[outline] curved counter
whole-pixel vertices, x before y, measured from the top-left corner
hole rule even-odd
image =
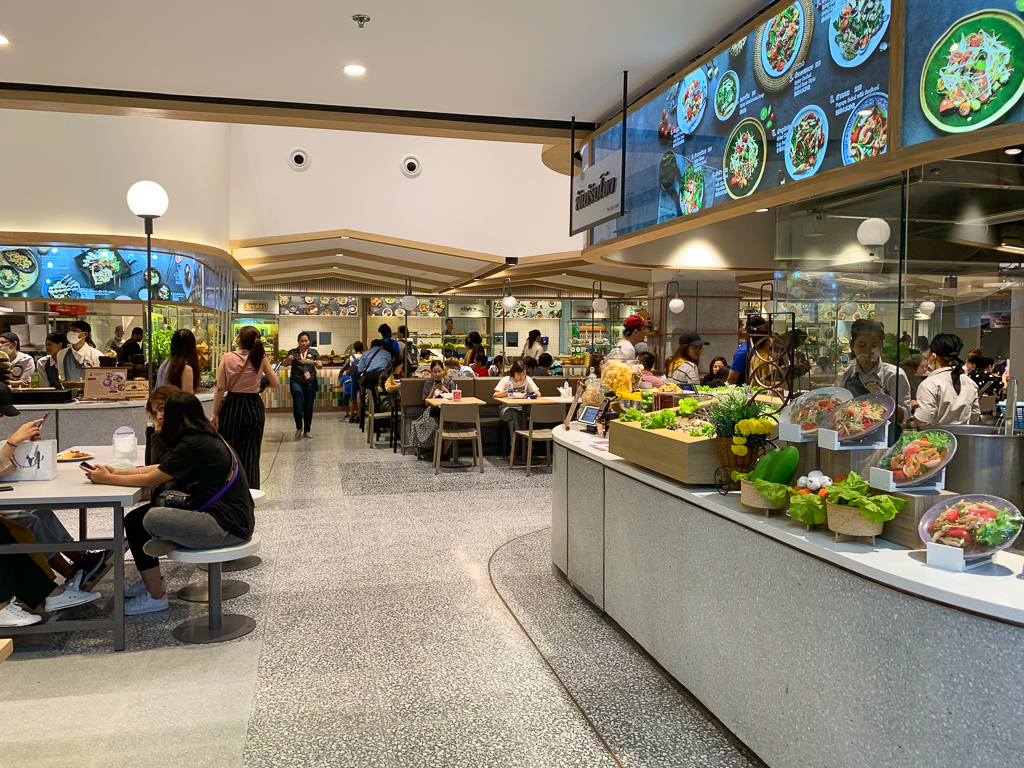
[[[684,486],[594,447],[595,436],[558,427],[555,431],[551,558],[576,588],[615,621],[773,768],[819,766],[851,767],[1017,765],[1024,743],[1019,724],[1024,716],[1024,558],[1003,551],[992,565],[961,575],[926,567],[922,555],[878,539],[876,548],[857,543],[835,543],[827,532],[802,530],[782,515],[768,519],[742,510],[738,492],[723,497],[712,488]]]
[[[111,443],[114,431],[122,426],[132,427],[143,444],[148,419],[145,413],[145,400],[133,400],[121,402],[89,401],[54,404],[16,404],[21,415],[16,417],[4,417],[0,424],[0,435],[10,435],[20,424],[38,419],[45,413],[51,414],[42,428],[43,439],[55,439],[61,452],[76,445],[102,445]],[[210,392],[197,395],[207,415],[211,415],[214,395]]]

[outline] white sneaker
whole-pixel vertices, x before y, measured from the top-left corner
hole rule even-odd
[[[144,594],[148,594],[148,590],[143,581],[139,579],[126,588],[124,592],[125,598],[132,598]],[[166,584],[165,579],[161,576],[161,586],[166,590]]]
[[[169,599],[165,591],[164,597],[158,599],[151,596],[148,591],[144,591],[143,593],[135,596],[126,601],[125,606],[125,615],[135,615],[166,610],[169,606]]]
[[[303,434],[303,438],[310,439],[314,436],[309,432],[306,432]]]
[[[7,606],[0,610],[0,627],[11,627],[28,626],[38,623],[43,619],[38,615],[32,614],[24,610],[12,600]]]
[[[70,608],[92,602],[102,597],[99,592],[85,592],[75,589],[65,587],[65,591],[56,596],[47,597],[45,601],[45,611],[49,613]]]

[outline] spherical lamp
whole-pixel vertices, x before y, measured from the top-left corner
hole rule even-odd
[[[936,308],[935,302],[929,300],[921,303],[918,309],[921,314],[929,317],[935,312]]]
[[[501,300],[501,304],[503,308],[510,311],[516,309],[518,302],[516,298],[510,294],[505,296]]]
[[[864,220],[859,226],[857,232],[857,237],[858,241],[862,246],[869,247],[876,247],[884,245],[888,242],[891,236],[891,229],[888,223],[884,219],[874,217]]]
[[[604,297],[600,296],[593,299],[592,304],[592,309],[595,311],[593,312],[602,313],[608,310],[608,301]]]
[[[417,307],[418,301],[417,297],[408,294],[403,296],[401,300],[401,304],[404,309],[408,312],[410,312]]]
[[[134,215],[150,219],[162,216],[167,211],[169,200],[166,191],[156,182],[145,180],[137,182],[130,187],[127,194],[127,204]]]
[[[670,300],[668,306],[669,310],[673,313],[678,314],[682,312],[685,307],[685,303],[683,299],[677,297]]]

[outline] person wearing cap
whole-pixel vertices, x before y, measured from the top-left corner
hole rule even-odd
[[[857,397],[878,393],[888,394],[897,404],[897,420],[900,424],[910,415],[910,385],[906,373],[895,365],[882,361],[881,356],[885,331],[883,324],[877,321],[862,319],[854,322],[851,329],[851,349],[855,358],[848,368],[840,373],[836,381],[836,386],[844,388]]]
[[[696,385],[700,384],[699,361],[703,349],[710,342],[704,342],[696,331],[687,331],[680,335],[678,346],[672,358],[668,361],[667,370],[668,379],[678,384],[685,384]]]
[[[122,326],[119,325],[115,327],[113,337],[107,340],[107,341],[103,348],[108,351],[119,352],[124,342],[124,331]]]
[[[69,345],[59,352],[57,356],[57,367],[63,381],[75,381],[80,382],[84,380],[84,368],[90,368],[99,367],[101,355],[97,349],[88,342],[91,334],[91,327],[89,323],[83,320],[76,320],[70,324],[66,338]]]
[[[35,361],[31,356],[20,351],[20,337],[11,331],[0,334],[0,352],[6,353],[11,363],[11,386],[18,387],[25,387],[30,386],[32,377],[36,369]]]
[[[964,343],[957,335],[943,333],[934,337],[929,345],[928,363],[935,368],[919,386],[917,392],[917,405],[913,414],[921,429],[942,426],[980,424],[980,405],[977,385],[964,370],[960,354]]]
[[[746,321],[746,332],[748,338],[741,343],[734,354],[726,384],[733,385],[743,385],[746,381],[747,361],[752,340],[755,348],[768,337],[767,321],[761,315],[751,315]]]
[[[619,351],[625,355],[626,360],[636,360],[637,351],[636,345],[646,341],[646,336],[645,321],[642,316],[637,313],[626,318],[623,322],[624,331],[623,338],[616,344],[615,349]]]

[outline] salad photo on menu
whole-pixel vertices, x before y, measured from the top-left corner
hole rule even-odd
[[[763,174],[766,157],[767,142],[763,127],[756,119],[748,118],[738,125],[727,145],[724,169],[726,176],[726,184],[729,195],[735,199],[750,195],[757,187]]]
[[[786,159],[787,170],[794,179],[798,179],[813,175],[820,167],[824,159],[828,133],[828,124],[825,112],[817,106],[808,106],[799,112],[790,133]]]
[[[844,164],[848,165],[873,158],[886,152],[888,137],[888,97],[884,94],[874,94],[861,101],[852,113],[844,132],[842,148]]]
[[[851,0],[847,2],[837,1],[832,22],[830,46],[833,58],[838,65],[844,67],[853,67],[858,65],[876,49],[889,22],[891,14],[891,0]]]

